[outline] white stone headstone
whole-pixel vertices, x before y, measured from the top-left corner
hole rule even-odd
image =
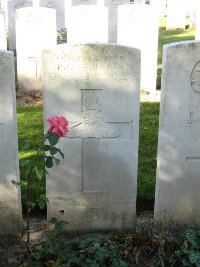
[[[9,48],[11,50],[15,50],[16,48],[16,34],[15,15],[15,11],[20,8],[27,7],[31,7],[32,5],[32,0],[12,0],[7,2],[8,8],[8,30]]]
[[[7,39],[6,28],[5,17],[5,13],[4,11],[0,11],[0,50],[7,50]]]
[[[148,5],[134,4],[128,5],[123,5],[118,8],[118,44],[126,45],[137,48],[141,50],[141,90],[147,91],[151,93],[156,93],[157,62],[158,38],[158,28],[159,22],[157,14],[154,9]]]
[[[12,184],[12,180],[19,182],[19,172],[18,149],[17,127],[16,124],[16,104],[15,85],[14,56],[13,52],[4,51],[0,51],[0,215],[0,234],[12,234],[21,231],[21,218],[22,220],[21,203],[20,190]]]
[[[56,10],[56,20],[57,30],[60,30],[65,28],[65,10],[66,6],[65,6],[67,1],[70,1],[68,0],[39,0],[40,7],[53,8],[57,9]]]
[[[185,29],[186,23],[186,0],[168,0],[167,3],[167,15],[166,26],[166,30],[183,29]]]
[[[195,13],[195,40],[200,40],[200,12],[199,7],[200,9],[200,3],[198,2],[196,2],[195,8],[196,6]]]
[[[97,4],[97,0],[68,0],[70,1],[72,6],[85,5],[96,5]]]
[[[74,6],[70,8],[68,16],[67,35],[67,42],[70,43],[97,43],[95,42],[107,43],[108,41],[108,13],[107,8],[94,6],[95,5],[83,5],[81,6]]]
[[[167,11],[166,4],[167,4],[167,0],[150,0],[150,6],[154,8],[157,12],[158,15],[162,17],[166,15]]]
[[[134,3],[135,4],[145,4],[145,0],[135,0]]]
[[[24,8],[16,10],[16,38],[17,60],[17,72],[19,91],[38,91],[42,89],[42,78],[41,73],[42,69],[42,63],[41,59],[42,55],[42,50],[56,45],[56,13],[55,9],[45,8]]]
[[[135,221],[137,182],[138,144],[139,118],[139,98],[140,92],[139,88],[140,72],[140,50],[121,46],[100,44],[72,45],[59,45],[55,50],[48,50],[43,52],[44,112],[46,119],[54,115],[65,116],[69,122],[69,132],[66,138],[61,138],[59,145],[65,156],[60,165],[51,169],[47,178],[48,218],[55,217],[59,210],[65,210],[64,217],[69,223],[66,229],[70,231],[76,230],[115,229],[127,229],[132,228]],[[48,126],[45,121],[46,131]]]
[[[130,0],[102,0],[106,4],[104,4],[107,8],[108,6],[108,42],[111,43],[117,43],[117,32],[118,14],[118,7],[125,4],[129,4],[130,2]]]
[[[164,46],[163,60],[161,98],[160,109],[160,118],[158,144],[157,169],[156,194],[155,199],[155,220],[167,222],[170,221],[188,223],[200,223],[200,196],[199,192],[200,188],[200,181],[199,177],[200,171],[200,82],[200,42],[190,41],[186,41]]]

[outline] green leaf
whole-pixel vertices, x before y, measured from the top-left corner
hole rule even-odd
[[[55,155],[57,152],[57,148],[55,147],[51,147],[50,152],[51,155]]]
[[[52,146],[46,145],[44,145],[44,149],[45,151],[49,151],[51,147]]]
[[[198,263],[200,260],[200,252],[192,250],[191,250],[189,254],[189,259],[192,264]]]
[[[186,229],[185,233],[185,237],[187,241],[191,243],[193,247],[194,247],[198,246],[198,242],[196,233],[195,232],[193,229]]]
[[[46,202],[42,200],[38,200],[37,202],[39,207],[41,208],[39,209],[44,209],[46,204]]]
[[[42,194],[39,196],[39,199],[45,201],[45,202],[49,202],[48,197],[47,199],[46,195]]]
[[[47,157],[45,164],[46,167],[49,168],[53,167],[53,162],[52,157],[48,156],[50,157]]]
[[[33,208],[36,206],[36,205],[37,204],[32,201],[28,201],[27,204],[29,207],[30,208],[32,209]]]
[[[59,165],[60,161],[60,160],[55,158],[54,161],[55,159],[55,164],[58,165]]]
[[[58,235],[59,234],[63,233],[64,229],[64,226],[69,223],[65,222],[66,221],[57,221],[57,223],[55,225],[55,231]]]
[[[12,184],[17,187],[20,186],[21,186],[21,182],[20,182],[13,180],[12,179]]]
[[[27,140],[22,148],[23,151],[26,151],[30,149],[31,147],[31,143],[28,141]]]
[[[23,167],[31,163],[30,162],[29,160],[20,160],[19,163],[21,167]]]
[[[53,133],[49,135],[47,139],[48,139],[49,143],[52,145],[56,145],[58,143],[60,136],[56,134],[53,134]]]
[[[57,149],[58,153],[60,154],[63,159],[64,159],[64,156],[63,152],[59,149]]]
[[[37,176],[40,181],[41,181],[44,176],[44,170],[39,168],[36,166],[34,167],[36,168],[34,168]]]

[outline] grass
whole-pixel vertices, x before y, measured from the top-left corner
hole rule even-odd
[[[153,199],[154,197],[156,162],[157,142],[159,103],[149,103],[141,103],[140,130],[139,160],[138,179],[138,198],[144,200]],[[35,157],[34,152],[30,150],[26,151],[22,151],[23,143],[26,140],[32,140],[34,144],[42,144],[42,139],[41,137],[43,133],[43,120],[42,107],[18,107],[17,112],[18,125],[19,147],[19,155],[20,159],[26,159],[30,157]],[[38,179],[35,180],[37,181],[31,191],[32,193],[32,199],[35,199],[38,194],[45,191],[45,183],[38,183]],[[22,180],[25,180],[25,171],[21,166],[20,171]],[[25,193],[22,189],[22,202],[24,199],[24,195]],[[42,162],[42,156],[41,159]]]
[[[17,110],[18,133],[19,151],[19,158],[24,160],[27,159],[34,158],[36,153],[32,150],[23,151],[24,142],[28,140],[30,140],[33,145],[43,145],[43,138],[42,140],[43,132],[43,118],[42,107],[18,107]],[[45,192],[45,184],[43,179],[40,183],[36,177],[32,177],[35,178],[35,182],[30,191],[30,198],[33,200],[38,198],[36,197]],[[25,169],[24,168],[20,166],[20,176],[22,181],[25,181],[26,179]],[[24,203],[25,195],[25,193],[23,189],[22,190],[22,203]],[[43,162],[43,158],[41,154],[41,165]]]
[[[159,103],[149,103],[141,103],[140,128],[139,158],[138,173],[138,200],[150,200],[154,199],[156,168],[157,142],[159,110]],[[43,130],[42,107],[33,108],[35,107],[19,107],[17,112],[18,116],[19,152],[20,160],[29,157],[34,157],[33,151],[22,152],[22,144],[25,139],[30,139],[37,143],[36,139],[43,134]],[[157,87],[160,87],[161,82],[162,62],[163,45],[174,42],[186,40],[194,40],[194,29],[168,31],[164,30],[165,24],[165,18],[162,18],[160,23],[159,36],[158,61],[158,68]],[[33,199],[37,191],[45,192],[45,185],[37,183],[32,191]],[[21,167],[21,178],[24,179],[24,171]],[[22,190],[22,201],[24,193]]]
[[[138,197],[137,195],[138,200],[150,200],[154,199],[155,189],[156,166],[157,148],[158,129],[159,119],[159,103],[143,102],[140,106],[140,127],[139,152],[138,175]]]

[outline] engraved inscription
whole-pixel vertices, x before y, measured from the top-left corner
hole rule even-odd
[[[8,206],[6,201],[0,201],[0,210],[8,210],[9,207]]]
[[[4,143],[5,141],[5,126],[3,122],[0,122],[0,143]]]
[[[22,8],[23,6],[23,1],[18,1],[15,5],[15,9]]]
[[[200,161],[200,157],[186,157],[186,162],[193,162],[198,161],[199,162]]]
[[[33,62],[33,67],[34,65],[33,69],[33,73],[36,78],[38,77],[38,72],[40,77],[40,73],[39,60],[42,58],[38,57],[28,57],[28,60]]]
[[[42,19],[44,18],[38,15],[38,14],[33,12],[33,13],[30,14],[26,20],[26,23],[28,27],[39,27],[42,23],[44,19]]]
[[[186,118],[185,119],[180,121],[180,126],[186,128],[194,129],[198,129],[200,126],[200,122],[199,109],[198,105],[189,105],[186,109],[180,106],[181,113],[182,112],[186,114]]]
[[[56,6],[55,1],[48,1],[47,6],[49,8],[56,8]]]
[[[197,62],[192,71],[190,80],[191,82],[191,86],[194,92],[199,95],[200,93],[200,61],[198,62]]]
[[[100,94],[102,90],[100,89],[81,89],[82,99],[82,110],[81,117],[82,117],[81,121],[77,123],[70,129],[71,135],[71,137],[90,138],[112,138],[120,136],[120,131],[117,125],[115,125],[112,123],[107,123],[102,113],[101,114]]]

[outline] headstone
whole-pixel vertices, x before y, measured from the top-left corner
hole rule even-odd
[[[164,46],[161,96],[160,111],[160,120],[158,144],[157,169],[156,191],[155,202],[155,220],[167,222],[170,221],[186,223],[200,223],[200,207],[198,204],[200,201],[200,193],[199,195],[200,181],[199,177],[200,169],[200,83],[200,42],[190,41],[186,41]]]
[[[85,5],[96,5],[97,4],[97,0],[70,0],[72,6]]]
[[[67,2],[66,0],[66,5],[65,12],[66,16],[65,21],[66,28],[68,29],[68,19],[70,12],[71,7],[75,6],[86,5],[96,5],[98,0],[68,0]]]
[[[134,3],[135,4],[145,4],[145,0],[135,0]]]
[[[7,37],[6,30],[5,17],[5,13],[4,11],[0,11],[0,50],[7,50]]]
[[[167,3],[167,15],[166,26],[166,30],[183,29],[184,31],[186,24],[186,0],[168,0]]]
[[[16,101],[15,90],[15,84],[14,57],[13,52],[4,51],[0,51],[0,171],[0,215],[0,234],[13,234],[21,231],[21,221],[22,217],[20,197],[20,190],[12,184],[12,180],[19,182],[18,146],[17,132],[16,121],[16,106],[15,99]]]
[[[156,91],[157,62],[158,36],[158,28],[159,22],[157,14],[154,9],[148,5],[132,4],[128,5],[124,5],[119,7],[118,12],[118,44],[126,45],[137,48],[141,50],[141,89],[149,92],[150,93],[155,93]]]
[[[118,8],[122,5],[131,3],[130,2],[130,0],[104,0],[105,6],[108,7],[108,42],[111,43],[117,43],[117,32],[118,14]]]
[[[42,50],[56,45],[56,13],[55,9],[45,8],[23,8],[16,11],[16,34],[17,64],[17,72],[19,91],[38,91],[42,90],[42,79],[41,72],[42,64],[41,60],[42,54]]]
[[[66,138],[61,138],[59,145],[65,156],[60,165],[51,169],[47,178],[48,218],[57,216],[59,210],[65,210],[63,219],[69,222],[67,226],[67,231],[82,230],[128,229],[133,227],[135,220],[137,181],[138,144],[139,118],[139,101],[140,51],[136,49],[121,46],[100,44],[72,45],[59,45],[55,50],[44,51],[43,57],[44,107],[45,119],[55,115],[65,116],[69,121],[69,132]],[[48,126],[45,122],[46,131]]]
[[[93,43],[97,42],[106,43],[108,42],[108,14],[107,9],[103,7],[99,7],[92,5],[84,5],[80,6],[74,6],[70,8],[68,16],[67,35],[67,42],[70,43]]]
[[[11,50],[15,50],[16,48],[16,34],[15,15],[15,11],[20,8],[27,7],[31,7],[32,5],[32,0],[12,0],[7,2],[8,10],[8,29],[9,49]]]
[[[195,40],[200,40],[200,13],[199,9],[200,7],[200,3],[198,2],[196,2],[195,8],[196,6],[195,15],[195,27],[196,25],[195,30]]]
[[[65,8],[66,1],[64,0],[39,0],[40,7],[53,8],[57,9],[56,10],[56,24],[57,30],[60,30],[65,28]],[[68,1],[70,0],[66,0]]]
[[[166,16],[167,12],[166,5],[167,4],[167,0],[150,0],[150,6],[154,8],[157,12],[158,15],[162,17]]]

